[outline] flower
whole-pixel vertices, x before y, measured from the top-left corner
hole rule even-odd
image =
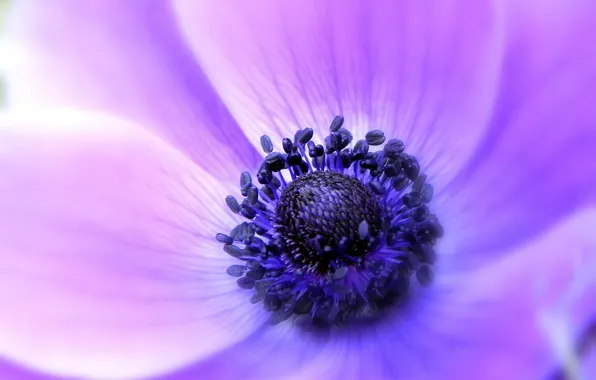
[[[568,367],[542,316],[555,315],[565,319],[566,335],[574,342],[594,317],[595,286],[582,286],[561,312],[554,314],[574,281],[594,261],[594,158],[596,109],[591,104],[596,81],[595,46],[590,42],[595,6],[585,1],[334,1],[105,1],[59,0],[42,4],[15,4],[9,24],[12,63],[7,67],[10,113],[3,116],[0,140],[1,278],[0,353],[10,362],[47,374],[107,379],[159,376],[176,379],[294,379],[453,379],[539,379]],[[409,154],[417,158],[436,191],[430,206],[446,230],[436,246],[435,281],[371,325],[330,329],[327,336],[305,333],[288,320],[271,327],[267,322],[271,315],[225,272],[240,261],[226,254],[214,236],[227,232],[241,221],[227,209],[225,197],[236,192],[241,171],[256,174],[265,154],[260,153],[261,136],[267,135],[280,153],[282,138],[312,127],[314,141],[321,142],[332,118],[340,113],[356,142],[375,129],[405,142]]]

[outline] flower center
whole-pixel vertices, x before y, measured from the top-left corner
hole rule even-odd
[[[396,139],[387,140],[382,132],[374,129],[352,146],[352,134],[343,127],[343,116],[337,116],[333,121],[323,145],[312,142],[313,130],[309,128],[297,131],[294,139],[284,138],[282,144],[284,153],[273,152],[273,145],[268,136],[261,136],[261,145],[267,155],[255,176],[261,187],[254,184],[248,171],[240,175],[241,202],[231,195],[225,198],[230,211],[241,215],[247,220],[232,228],[230,234],[218,233],[215,239],[224,244],[224,251],[240,261],[226,270],[229,276],[236,277],[239,287],[253,292],[249,302],[260,303],[271,313],[269,323],[276,324],[292,318],[300,325],[337,326],[374,318],[406,297],[413,279],[423,286],[430,285],[434,276],[430,266],[437,260],[433,246],[443,233],[443,228],[429,207],[434,189],[428,184],[416,158],[406,153],[404,143]],[[384,149],[370,152],[369,147],[382,145]]]
[[[363,256],[368,252],[369,236],[377,236],[381,228],[381,216],[380,197],[376,195],[357,179],[344,174],[331,171],[319,171],[307,174],[290,183],[282,193],[276,209],[276,228],[285,244],[289,263],[295,268],[323,274],[333,271],[339,266],[351,265],[355,262],[354,258]]]

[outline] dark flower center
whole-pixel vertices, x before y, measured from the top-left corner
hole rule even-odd
[[[337,269],[337,265],[353,265],[354,258],[364,256],[368,251],[369,235],[377,236],[381,226],[381,216],[380,197],[376,195],[357,179],[341,173],[330,171],[319,171],[307,174],[290,183],[282,193],[276,209],[276,228],[285,244],[289,261],[296,269],[302,268],[317,273],[324,274]]]
[[[226,272],[237,279],[238,287],[254,291],[249,302],[260,303],[271,313],[270,323],[276,324],[292,318],[299,325],[337,326],[374,318],[406,297],[413,277],[423,286],[429,285],[433,278],[431,267],[436,258],[433,246],[443,233],[442,225],[428,207],[434,193],[415,157],[407,154],[403,142],[396,139],[386,140],[382,131],[374,130],[352,145],[352,134],[343,127],[343,117],[337,116],[331,124],[323,146],[312,142],[313,130],[309,128],[297,131],[294,139],[284,138],[282,142],[283,153],[273,151],[273,145],[268,136],[261,137],[261,145],[267,155],[256,175],[260,187],[252,183],[252,177],[247,171],[240,175],[240,191],[244,199],[239,203],[233,195],[225,198],[230,211],[241,215],[248,220],[232,228],[230,235],[219,233],[215,238],[224,245],[224,251],[239,260],[239,264],[230,266]],[[368,147],[384,145],[382,149],[371,153]]]

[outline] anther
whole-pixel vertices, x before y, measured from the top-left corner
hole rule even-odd
[[[313,136],[314,131],[313,130],[312,128],[304,128],[306,129],[302,130],[298,138],[298,142],[302,145],[303,145],[310,141]]]
[[[273,150],[273,145],[271,139],[266,135],[262,135],[260,139],[261,146],[264,152],[267,153],[271,153]]]
[[[385,137],[383,132],[379,130],[374,130],[369,132],[365,135],[366,141],[369,145],[377,146],[383,144],[385,141]]]
[[[227,196],[225,200],[228,207],[233,213],[238,213],[240,210],[240,206],[238,202],[233,196],[229,195],[230,196]]]
[[[344,122],[344,117],[340,115],[336,116],[335,116],[329,128],[330,130],[330,132],[337,132],[342,126]]]

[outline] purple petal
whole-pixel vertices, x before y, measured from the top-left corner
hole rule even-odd
[[[585,360],[582,361],[582,365],[580,371],[580,375],[581,374],[579,378],[583,378],[587,379],[596,377],[596,349],[593,343],[591,349]]]
[[[0,301],[3,306],[0,321],[0,353],[7,358],[43,371],[95,378],[130,378],[155,374],[199,359],[229,345],[249,334],[264,321],[262,309],[249,303],[232,278],[226,275],[226,268],[237,261],[226,255],[214,238],[217,231],[228,232],[235,222],[225,209],[224,193],[217,181],[177,151],[140,129],[99,115],[49,114],[36,110],[36,119],[3,119],[0,131],[0,271]]]
[[[463,240],[458,248],[461,252],[476,253],[501,250],[534,236],[566,215],[596,199],[596,126],[596,108],[593,101],[596,95],[596,44],[592,43],[596,6],[594,2],[573,1],[567,3],[537,2],[526,9],[516,9],[511,20],[510,35],[498,100],[486,135],[469,162],[440,197],[449,200],[456,199],[459,203],[451,205],[456,224],[452,228],[462,232]]]
[[[76,380],[74,379],[51,375],[39,371],[35,371],[30,368],[18,365],[7,360],[0,358],[0,377],[4,380]]]
[[[267,133],[277,142],[284,136],[293,136],[297,128],[313,127],[321,139],[336,114],[344,114],[347,128],[352,130],[357,138],[362,138],[367,130],[382,129],[390,136],[403,139],[430,169],[431,174],[441,174],[440,182],[447,181],[466,160],[481,137],[494,99],[502,46],[501,12],[488,2],[474,0],[423,2],[418,1],[310,0],[287,1],[263,0],[252,2],[234,1],[198,2],[190,0],[177,2],[178,16],[183,30],[208,76],[251,141],[257,145],[261,135]]]
[[[11,91],[9,100],[12,106],[39,104],[94,109],[128,118],[165,138],[210,173],[224,179],[229,176],[233,183],[237,183],[238,169],[243,168],[252,169],[258,165],[259,154],[247,143],[241,131],[202,72],[182,38],[176,24],[168,1],[72,0],[58,0],[51,3],[36,4],[16,3],[9,30],[12,44],[18,48],[8,68],[8,79]],[[231,172],[230,167],[239,168]]]
[[[267,328],[256,332],[244,341],[195,366],[171,375],[167,379],[184,379],[202,376],[224,380],[237,378],[239,373],[248,378],[329,379],[454,379],[469,378],[486,380],[543,378],[558,366],[556,352],[540,322],[541,313],[559,305],[570,285],[586,266],[596,266],[596,240],[590,226],[596,223],[596,208],[573,216],[537,240],[507,255],[505,259],[479,271],[459,273],[438,271],[437,282],[426,292],[414,293],[412,303],[396,311],[393,317],[368,329],[349,331],[332,331],[330,336],[318,340],[287,325]],[[572,320],[572,331],[575,335],[593,317],[596,310],[596,287],[593,283],[567,303],[565,310]]]

